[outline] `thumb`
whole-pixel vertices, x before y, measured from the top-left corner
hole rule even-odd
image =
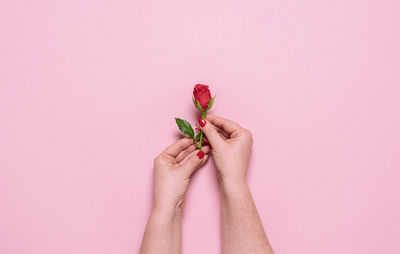
[[[214,125],[205,119],[203,118],[199,118],[198,120],[200,127],[200,128],[204,133],[206,135],[207,139],[211,145],[213,149],[217,149],[221,147],[225,142],[218,132],[217,131]]]

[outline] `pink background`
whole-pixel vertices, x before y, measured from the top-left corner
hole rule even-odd
[[[399,253],[400,221],[400,99],[400,2],[393,0],[371,0],[201,1],[160,1],[2,0],[0,7],[0,254],[38,253],[42,254],[137,253],[151,205],[152,167],[154,156],[179,137],[173,118],[177,116],[196,122],[197,116],[191,101],[192,86],[197,83],[207,83],[217,95],[212,112],[232,119],[252,130],[255,140],[248,181],[265,227],[276,253],[326,254],[349,253]],[[219,196],[212,159],[207,164],[194,178],[188,193],[183,226],[184,253],[220,253]]]

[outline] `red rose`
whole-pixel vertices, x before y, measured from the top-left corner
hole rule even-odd
[[[193,94],[196,101],[196,102],[198,101],[201,106],[206,111],[211,98],[211,93],[207,85],[199,84],[197,84],[194,88]]]

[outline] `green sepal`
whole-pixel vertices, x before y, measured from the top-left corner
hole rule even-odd
[[[196,100],[194,97],[195,96],[192,96],[192,100],[195,107],[197,107]]]
[[[197,105],[196,103],[196,105],[198,109],[202,112],[204,111],[204,110],[200,104],[198,100],[196,100]]]
[[[180,131],[185,134],[193,138],[194,138],[194,131],[191,125],[188,121],[178,118],[175,117],[176,123]]]
[[[211,98],[208,104],[208,106],[206,110],[209,110],[212,106],[214,102],[214,100],[216,96],[216,95],[215,93],[214,97]]]

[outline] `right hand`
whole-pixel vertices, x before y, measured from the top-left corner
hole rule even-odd
[[[238,183],[245,183],[248,164],[251,152],[253,141],[251,132],[232,121],[215,115],[207,115],[206,119],[200,118],[198,128],[203,131],[212,148],[213,159],[214,159],[217,169],[218,176],[220,183],[228,181]],[[204,121],[205,125],[202,127],[200,121]]]

